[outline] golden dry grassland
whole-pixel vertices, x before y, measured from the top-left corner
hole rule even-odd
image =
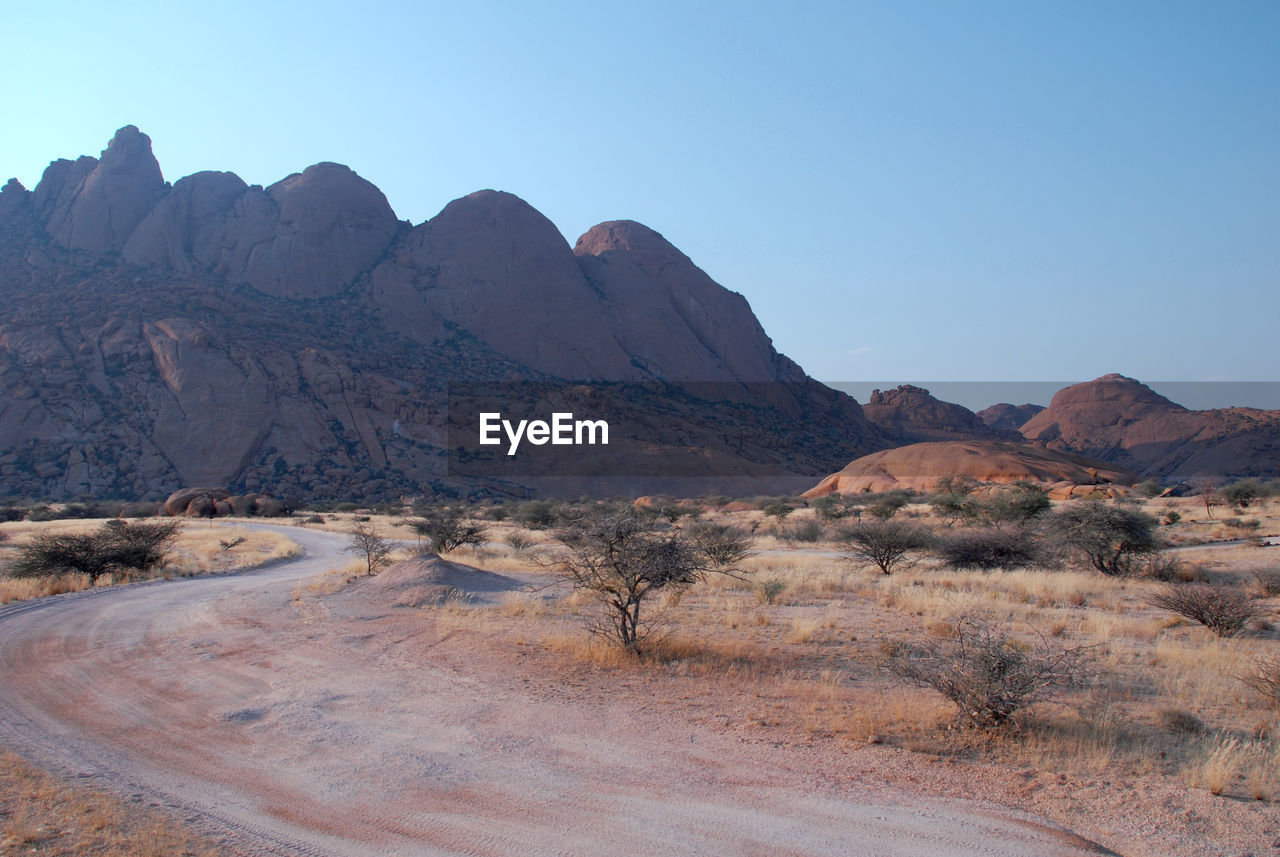
[[[213,845],[166,816],[95,789],[70,786],[35,768],[14,754],[0,750],[0,854],[36,854],[42,857],[213,857],[219,852]]]
[[[172,560],[160,573],[165,576],[189,576],[202,573],[221,572],[257,567],[269,562],[296,555],[300,549],[296,543],[280,533],[249,529],[224,522],[190,521],[184,523],[175,544]],[[38,522],[19,521],[0,524],[0,530],[7,538],[0,542],[0,568],[19,551],[24,543],[37,534],[88,533],[100,528],[105,521],[97,519]],[[91,585],[87,575],[69,574],[56,577],[16,579],[0,575],[0,604],[86,589]],[[100,580],[98,585],[111,585],[125,580],[109,576]]]

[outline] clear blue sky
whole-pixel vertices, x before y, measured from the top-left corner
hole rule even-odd
[[[0,97],[7,132],[0,136],[0,171],[33,186],[49,159],[99,153],[116,127],[133,122],[149,134],[168,180],[202,169],[225,169],[264,185],[323,159],[345,163],[381,187],[400,217],[420,223],[458,196],[486,186],[517,193],[547,215],[570,240],[603,219],[634,218],[662,232],[721,283],[746,295],[777,347],[825,380],[1081,380],[1114,371],[1148,380],[1280,380],[1280,2],[970,2],[328,3],[40,3],[6,2]]]

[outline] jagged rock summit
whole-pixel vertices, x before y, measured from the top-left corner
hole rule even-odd
[[[626,220],[600,224],[571,246],[548,219],[513,194],[485,189],[452,202],[417,226],[398,220],[381,191],[342,164],[319,163],[263,189],[227,172],[202,171],[166,184],[145,133],[126,125],[99,156],[53,161],[33,191],[12,180],[0,188],[0,291],[9,307],[0,334],[0,491],[53,498],[84,494],[161,499],[180,487],[222,485],[235,494],[383,499],[409,494],[487,491],[518,494],[529,489],[479,479],[460,484],[450,470],[446,392],[452,382],[581,381],[682,385],[649,437],[655,450],[706,455],[737,473],[763,463],[770,474],[817,474],[896,440],[866,421],[856,401],[814,382],[775,349],[742,296],[723,288],[654,230]],[[718,398],[761,418],[743,431],[726,423]],[[663,480],[651,480],[640,493],[671,491]],[[782,490],[782,483],[760,483],[750,491]],[[605,481],[594,487],[615,494],[622,485]]]

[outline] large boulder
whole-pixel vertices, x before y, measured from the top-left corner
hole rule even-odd
[[[1063,485],[1109,486],[1134,484],[1140,478],[1135,473],[1084,457],[1022,444],[985,441],[921,442],[858,458],[805,493],[805,497],[815,498],[834,493],[853,494],[899,489],[930,491],[945,477],[960,476],[981,484],[1008,484],[1025,481],[1061,489]]]
[[[212,517],[216,514],[216,510],[218,502],[225,502],[231,497],[230,492],[222,488],[197,487],[181,489],[174,492],[165,500],[163,506],[165,513],[171,516]]]

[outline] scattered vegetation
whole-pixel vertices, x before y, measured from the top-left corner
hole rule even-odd
[[[377,527],[366,518],[362,520],[357,517],[348,531],[349,539],[346,552],[365,558],[366,574],[371,576],[390,563],[390,557],[394,549],[393,545],[377,531]]]
[[[1042,553],[1034,533],[1021,527],[1015,528],[992,527],[959,532],[938,542],[937,551],[944,563],[953,568],[1005,569],[1034,566],[1040,562]]]
[[[130,523],[117,519],[105,523],[96,531],[89,533],[57,533],[37,535],[21,548],[18,557],[9,567],[10,576],[21,578],[45,577],[74,573],[85,574],[92,584],[105,575],[121,572],[148,572],[161,568],[169,559],[181,525],[180,521],[166,521],[154,523]]]
[[[639,652],[648,631],[641,608],[648,596],[661,591],[688,586],[713,573],[734,574],[733,566],[748,555],[748,538],[732,528],[702,529],[691,537],[679,530],[656,532],[651,522],[628,510],[620,512],[589,513],[555,530],[555,537],[566,549],[556,565],[561,575],[576,589],[595,595],[604,608],[605,618],[592,626],[592,631],[633,652]]]
[[[1050,517],[1050,530],[1067,550],[1082,556],[1094,568],[1107,576],[1123,576],[1132,573],[1138,560],[1156,552],[1161,546],[1154,533],[1155,521],[1150,516],[1138,511],[1093,500],[1084,500],[1070,505]]]
[[[1054,689],[1079,685],[1082,680],[1083,648],[1054,648],[1043,640],[1033,647],[1012,638],[1007,631],[986,619],[962,615],[952,623],[944,640],[913,641],[899,640],[890,643],[886,664],[891,673],[909,684],[933,688],[957,706],[957,718],[967,725],[982,728],[1000,727],[1030,704],[1049,695]]]
[[[838,542],[849,559],[857,563],[876,566],[885,576],[891,574],[894,570],[911,567],[918,560],[919,554],[933,545],[933,538],[930,532],[922,526],[905,522],[886,520],[878,520],[856,524],[845,531]]]
[[[1233,636],[1243,630],[1249,622],[1260,617],[1263,612],[1254,600],[1242,588],[1208,583],[1191,584],[1168,586],[1150,596],[1151,603],[1208,627],[1220,637]]]
[[[431,551],[438,554],[447,553],[465,545],[478,545],[483,543],[486,532],[484,526],[467,521],[463,510],[453,507],[440,507],[427,512],[421,517],[408,522],[409,526],[416,535],[429,538]]]

